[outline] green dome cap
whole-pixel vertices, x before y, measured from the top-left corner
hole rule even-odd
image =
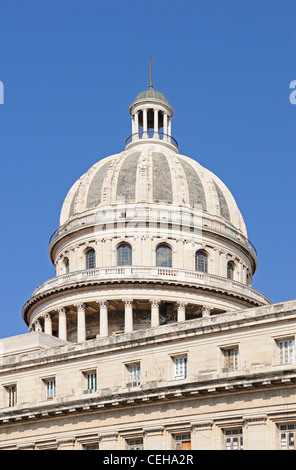
[[[136,97],[135,101],[141,100],[144,99],[153,99],[161,101],[167,104],[169,104],[163,94],[155,90],[151,87],[148,88],[148,89],[139,93]]]

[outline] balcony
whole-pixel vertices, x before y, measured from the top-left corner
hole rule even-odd
[[[155,132],[154,129],[148,129],[147,131],[143,131],[137,132],[129,136],[126,140],[125,144],[126,148],[131,148],[132,144],[145,143],[148,141],[154,140],[157,143],[162,143],[168,146],[173,148],[178,151],[178,144],[176,140],[170,135],[162,132]]]
[[[137,280],[151,282],[166,281],[172,284],[180,284],[188,286],[210,288],[224,291],[235,296],[243,296],[260,305],[270,304],[270,300],[264,295],[247,285],[226,278],[211,274],[181,269],[141,266],[124,266],[122,267],[113,267],[97,268],[82,270],[55,277],[45,282],[34,290],[32,297],[40,295],[50,290],[69,287],[73,284],[92,282],[102,283],[107,281],[118,282],[122,281],[137,282]]]

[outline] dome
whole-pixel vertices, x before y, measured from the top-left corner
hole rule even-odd
[[[209,218],[216,219],[241,233],[247,238],[247,232],[242,216],[230,191],[218,177],[191,158],[166,149],[157,144],[142,145],[102,159],[95,164],[73,185],[65,199],[60,216],[60,225],[64,224],[71,219],[84,214],[86,215],[106,206],[113,206],[123,202],[128,205],[134,205],[149,204],[168,208],[168,210],[183,207],[190,210],[197,209]]]
[[[168,104],[168,102],[162,93],[159,92],[155,90],[151,87],[146,90],[139,93],[136,97],[135,101],[151,99],[161,101],[167,104]]]

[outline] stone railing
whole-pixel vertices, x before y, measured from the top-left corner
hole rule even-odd
[[[124,280],[136,281],[138,279],[145,281],[168,280],[172,282],[188,284],[195,286],[208,286],[222,289],[234,294],[242,295],[252,299],[262,304],[269,304],[270,302],[268,298],[253,288],[239,282],[215,275],[188,270],[160,267],[123,266],[121,267],[114,267],[96,268],[78,271],[55,277],[43,283],[34,290],[32,297],[39,295],[49,290],[82,282],[111,280],[115,281]]]

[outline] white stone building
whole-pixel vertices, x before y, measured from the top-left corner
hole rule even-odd
[[[50,239],[49,254],[56,269],[56,277],[37,287],[23,308],[23,316],[30,333],[1,340],[0,385],[0,449],[159,449],[274,449],[293,448],[296,430],[295,385],[296,378],[295,357],[296,309],[293,301],[274,304],[263,294],[252,288],[252,279],[257,267],[256,250],[249,240],[243,218],[231,193],[218,177],[189,157],[180,154],[171,130],[173,109],[162,94],[154,90],[150,80],[150,87],[138,95],[130,107],[132,132],[123,151],[98,161],[70,189],[62,207],[59,227]]]

